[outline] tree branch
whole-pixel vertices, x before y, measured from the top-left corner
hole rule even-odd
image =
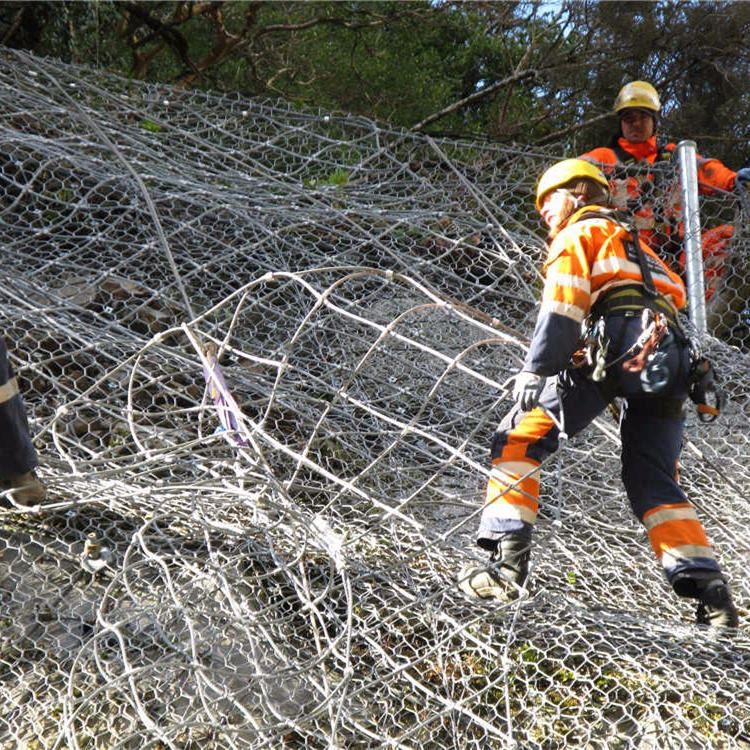
[[[278,24],[269,25],[258,32],[258,36],[269,33],[279,31],[293,31],[304,30],[319,25],[323,25],[338,26],[352,30],[371,28],[384,25],[389,22],[406,17],[415,17],[419,18],[425,15],[423,11],[407,11],[388,16],[372,15],[373,20],[359,22],[347,20],[340,18],[316,17],[300,23]]]
[[[196,68],[189,55],[188,44],[185,38],[181,33],[165,24],[153,16],[137,2],[124,2],[121,6],[124,10],[154,32],[156,36],[161,38],[166,44],[176,52],[178,56],[187,67],[191,69]]]
[[[612,112],[606,112],[570,126],[546,135],[541,138],[534,141],[534,145],[544,145],[558,140],[564,136],[582,129],[608,118],[612,117]]]
[[[534,69],[517,72],[478,91],[473,93],[433,114],[425,118],[410,129],[417,132],[424,130],[424,127],[454,112],[491,94],[507,85],[529,79],[534,78],[538,75],[538,71]]]
[[[22,22],[25,10],[22,6],[17,12],[10,26],[0,41],[0,44],[6,45],[8,42],[18,30]]]
[[[240,46],[249,44],[251,40],[248,38],[249,30],[256,24],[259,7],[259,3],[249,3],[246,9],[244,27],[241,35],[235,35],[227,32],[222,9],[223,3],[205,4],[205,13],[213,22],[216,38],[216,42],[211,50],[198,63],[192,63],[192,67],[186,72],[177,77],[176,84],[183,88],[190,85],[207,70],[220,63],[232,52]]]

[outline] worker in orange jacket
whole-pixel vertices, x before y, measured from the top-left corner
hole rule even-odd
[[[691,348],[678,323],[677,312],[687,302],[684,284],[609,204],[609,184],[603,173],[588,161],[570,158],[549,168],[538,184],[536,206],[551,231],[541,308],[522,371],[511,379],[515,404],[494,432],[491,449],[492,467],[476,543],[490,554],[489,564],[464,568],[458,583],[468,596],[506,600],[516,597],[527,576],[532,535],[539,507],[539,467],[557,449],[561,428],[572,437],[591,423],[615,396],[625,399],[621,422],[622,478],[633,512],[645,526],[653,550],[677,596],[698,599],[697,623],[720,627],[737,627],[738,617],[729,588],[701,522],[677,481],[677,466],[684,429],[684,404],[690,389]],[[594,334],[589,359],[577,356],[584,321]]]
[[[631,213],[642,238],[677,271],[684,272],[685,258],[682,243],[682,226],[678,223],[679,207],[677,190],[668,190],[666,170],[677,146],[656,135],[661,104],[657,91],[649,82],[633,81],[622,87],[614,103],[614,113],[619,117],[619,129],[608,146],[596,148],[580,156],[600,167],[609,180],[613,206]],[[750,184],[750,167],[733,172],[719,160],[697,155],[697,171],[700,193],[709,194],[715,188],[731,192],[737,185]],[[706,293],[710,296],[723,267],[732,233],[732,225],[720,225],[703,233],[703,253],[706,266]]]

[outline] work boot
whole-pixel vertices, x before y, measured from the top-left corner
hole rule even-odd
[[[36,475],[35,471],[31,470],[22,474],[2,480],[2,485],[3,489],[10,490],[10,494],[16,504],[26,507],[37,505],[43,503],[47,497],[47,492],[45,487]]]
[[[706,582],[701,588],[698,606],[696,612],[696,622],[700,625],[707,625],[713,628],[737,628],[739,623],[738,613],[733,601],[729,587],[723,578],[718,577]]]
[[[511,601],[517,599],[528,574],[531,538],[529,534],[507,533],[500,540],[487,565],[467,565],[461,571],[458,583],[459,588],[470,597],[484,599],[496,599],[502,601]]]

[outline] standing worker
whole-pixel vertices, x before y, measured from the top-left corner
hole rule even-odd
[[[0,336],[0,491],[8,491],[16,504],[23,506],[32,506],[44,502],[47,496],[46,489],[36,475],[37,455],[30,437],[26,415],[17,380],[13,373],[4,340]]]
[[[683,408],[690,389],[690,347],[678,323],[676,311],[685,306],[686,292],[682,282],[609,204],[609,184],[601,169],[582,159],[567,159],[548,168],[537,185],[536,206],[551,232],[541,307],[523,370],[512,378],[515,404],[494,433],[491,448],[492,468],[476,543],[491,554],[488,565],[465,568],[458,584],[471,597],[513,600],[527,577],[533,528],[538,510],[540,464],[558,448],[560,424],[571,437],[590,424],[616,395],[625,399],[621,422],[622,478],[632,510],[645,527],[653,550],[677,596],[697,599],[697,623],[720,627],[736,627],[739,619],[727,583],[699,518],[678,484],[676,475],[684,428]],[[571,363],[580,343],[581,325],[588,319],[588,356],[578,366]]]
[[[646,81],[633,81],[621,87],[614,104],[614,114],[618,116],[619,127],[608,146],[595,148],[579,157],[599,166],[609,181],[614,206],[631,214],[643,240],[676,270],[684,268],[684,256],[682,252],[682,228],[678,223],[679,207],[674,196],[667,190],[665,169],[674,155],[677,146],[656,134],[661,108],[660,98],[655,88]],[[713,187],[730,192],[739,186],[750,184],[750,168],[745,167],[734,173],[719,160],[697,156],[697,173],[700,193],[711,194]],[[732,234],[731,225],[722,225],[708,230],[703,236],[703,252],[708,262],[720,267]]]

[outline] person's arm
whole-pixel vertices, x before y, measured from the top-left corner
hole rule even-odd
[[[522,370],[546,376],[552,375],[566,368],[580,338],[581,324],[590,309],[590,270],[585,247],[586,235],[581,230],[581,225],[574,225],[561,232],[552,243],[548,259],[545,265],[546,273],[542,301],[530,347]]]
[[[714,187],[731,192],[735,187],[737,173],[725,166],[722,162],[717,159],[711,158],[705,158],[699,155],[697,156],[697,165],[699,188],[703,193],[708,193],[712,192],[711,188]]]

